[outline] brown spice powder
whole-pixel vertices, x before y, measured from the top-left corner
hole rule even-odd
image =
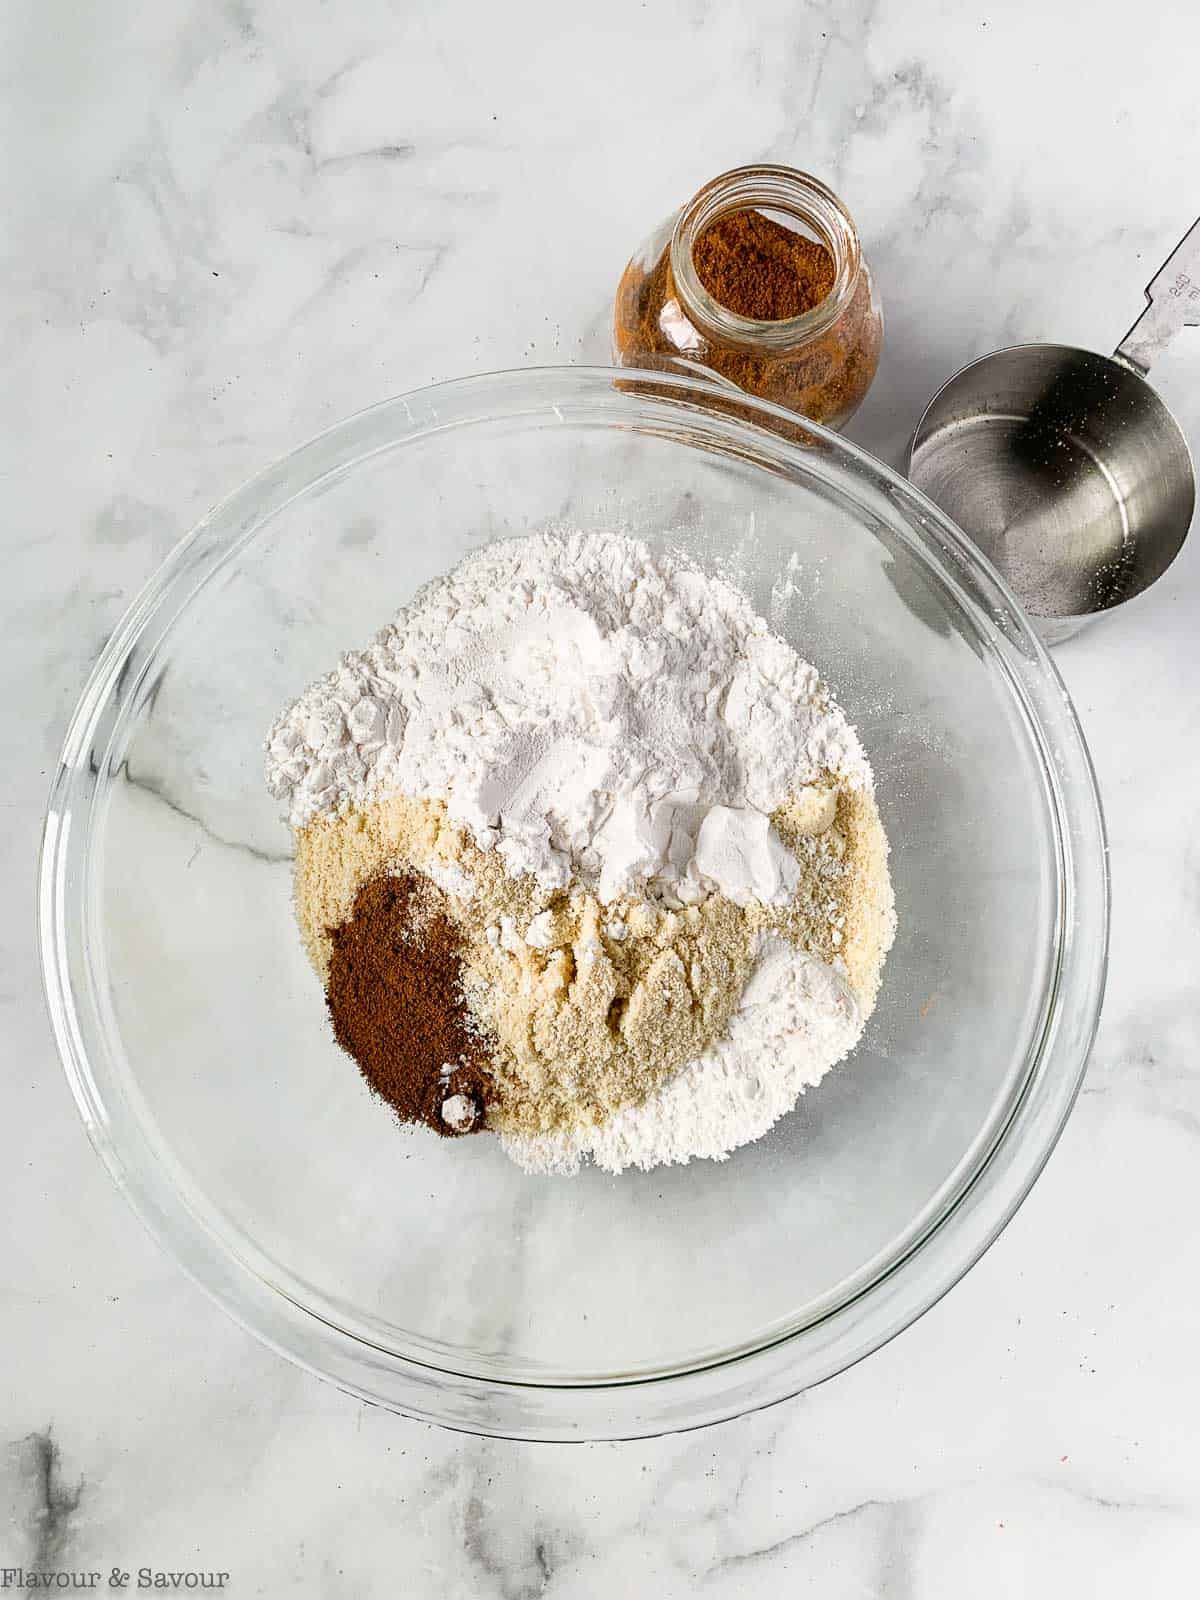
[[[487,1045],[474,1027],[462,997],[462,948],[458,931],[436,902],[437,891],[428,881],[411,874],[374,876],[358,890],[350,920],[330,931],[332,947],[327,989],[328,1007],[337,1041],[358,1063],[370,1088],[407,1122],[421,1122],[448,1137],[482,1129],[493,1092]]]
[[[693,250],[693,263],[703,287],[722,305],[742,317],[771,321],[796,317],[812,309],[829,295],[836,279],[833,255],[825,246],[752,210],[743,210],[719,219],[703,231]]]

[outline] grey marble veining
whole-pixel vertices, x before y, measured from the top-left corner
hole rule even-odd
[[[1028,337],[1110,348],[1137,312],[1142,285],[1197,212],[1199,13],[1181,0],[1136,19],[1111,0],[1091,8],[901,0],[612,3],[575,14],[530,0],[506,7],[255,1],[76,7],[57,0],[7,13],[3,94],[6,553],[0,739],[7,781],[0,861],[6,900],[0,1004],[6,1042],[0,1566],[229,1569],[229,1593],[536,1597],[814,1594],[920,1600],[1188,1594],[1200,1559],[1200,1315],[1194,1225],[1200,1199],[1200,853],[1194,825],[1200,758],[1195,692],[1200,541],[1148,595],[1058,652],[1093,750],[1109,820],[1114,896],[1112,971],[1104,1021],[1079,1108],[1036,1191],[986,1259],[918,1325],[854,1371],[792,1403],[691,1436],[622,1446],[538,1447],[452,1436],[361,1405],[289,1366],[228,1321],[148,1239],[89,1150],[40,1011],[31,911],[40,810],[65,723],[87,673],[127,602],[181,533],[246,475],[342,415],[427,381],[508,366],[607,357],[611,288],[637,240],[709,175],[761,156],[828,176],[860,219],[888,315],[884,363],[851,435],[896,462],[923,403],[948,373],[979,352]],[[1194,442],[1200,440],[1200,329],[1184,333],[1153,378]]]

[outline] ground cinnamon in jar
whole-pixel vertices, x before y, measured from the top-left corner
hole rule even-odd
[[[477,1131],[483,1126],[492,1091],[486,1043],[472,1026],[462,995],[462,951],[457,929],[438,903],[439,891],[428,880],[411,873],[374,877],[359,889],[350,919],[331,932],[332,951],[327,988],[327,1004],[337,1041],[357,1062],[370,1088],[407,1122],[421,1122],[447,1137]]]
[[[699,280],[716,301],[741,316],[763,321],[777,321],[802,315],[827,298],[835,283],[834,257],[825,246],[752,210],[743,210],[719,219],[703,231],[693,250],[693,261]]]
[[[860,406],[878,367],[882,341],[882,314],[854,223],[836,195],[812,176],[787,167],[738,168],[709,182],[630,259],[619,283],[614,304],[614,355],[619,365],[718,376],[737,388],[830,427],[841,428]],[[784,226],[774,216],[794,218],[795,226]]]

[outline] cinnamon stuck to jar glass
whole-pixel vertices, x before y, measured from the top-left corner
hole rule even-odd
[[[854,223],[838,198],[815,178],[784,166],[741,167],[712,181],[657,232],[628,264],[617,291],[614,321],[614,356],[620,365],[689,372],[717,378],[835,429],[845,425],[863,399],[878,367],[883,319]]]

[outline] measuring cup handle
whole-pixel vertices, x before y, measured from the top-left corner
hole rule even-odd
[[[1182,326],[1200,324],[1200,224],[1198,220],[1167,259],[1146,289],[1147,306],[1116,349],[1114,357],[1144,376]]]

